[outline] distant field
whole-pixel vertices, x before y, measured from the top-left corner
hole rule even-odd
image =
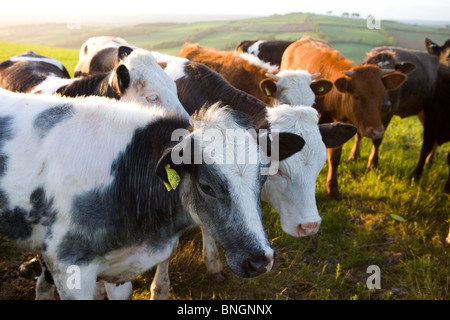
[[[424,38],[428,37],[438,43],[442,43],[450,37],[450,31],[448,30],[388,21],[381,21],[381,30],[368,30],[365,19],[348,18],[325,15],[318,15],[301,13],[290,14],[231,21],[218,21],[187,23],[155,23],[141,24],[122,27],[105,27],[85,26],[81,24],[81,29],[68,29],[65,24],[26,25],[0,28],[0,41],[23,43],[74,49],[78,50],[83,42],[92,36],[107,35],[122,37],[132,44],[144,48],[174,55],[178,53],[185,42],[197,42],[204,46],[225,50],[232,50],[239,41],[243,40],[261,39],[272,40],[287,40],[294,41],[305,35],[324,39],[341,50],[351,59],[355,61],[361,61],[367,51],[374,47],[384,45],[395,45],[424,50],[423,45]]]

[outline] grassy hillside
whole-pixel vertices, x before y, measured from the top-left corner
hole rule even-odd
[[[185,42],[198,42],[203,46],[226,50],[232,50],[239,41],[252,39],[283,40],[296,40],[305,35],[322,38],[329,42],[344,53],[346,57],[358,63],[362,60],[366,52],[374,47],[382,45],[394,45],[423,50],[423,42],[425,37],[429,37],[438,43],[444,43],[450,36],[450,31],[422,26],[405,24],[392,21],[382,21],[380,30],[369,30],[364,19],[347,18],[334,16],[297,13],[231,21],[219,21],[188,23],[168,23],[142,24],[125,27],[98,27],[81,25],[81,29],[72,29],[63,24],[26,25],[0,28],[0,41],[5,41],[74,49],[78,50],[83,42],[91,36],[105,35],[118,36],[125,38],[130,44],[170,54],[177,54]]]

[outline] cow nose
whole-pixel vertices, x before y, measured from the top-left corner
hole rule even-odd
[[[320,227],[320,222],[315,222],[313,223],[303,224],[299,224],[299,226],[297,228],[297,233],[299,237],[303,237],[317,233]]]
[[[249,275],[253,277],[270,271],[273,267],[274,263],[274,258],[271,254],[267,254],[263,256],[258,256],[254,258],[248,259],[246,261],[246,268]]]
[[[372,129],[371,134],[372,132],[372,139],[378,139],[382,138],[384,134],[384,130],[378,130]]]

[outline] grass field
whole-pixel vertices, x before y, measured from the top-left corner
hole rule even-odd
[[[450,224],[450,196],[442,191],[448,172],[446,156],[450,149],[450,143],[440,147],[434,164],[425,170],[421,181],[412,181],[409,177],[417,162],[421,144],[422,127],[416,118],[394,118],[386,133],[381,149],[380,167],[376,170],[367,172],[366,166],[371,148],[371,141],[364,139],[360,160],[353,162],[347,162],[353,140],[345,145],[339,172],[339,183],[342,197],[339,201],[327,199],[325,184],[328,167],[325,165],[318,179],[316,197],[323,222],[317,235],[298,239],[282,233],[278,216],[267,203],[263,204],[264,225],[276,253],[276,263],[272,272],[253,279],[242,279],[228,271],[229,279],[223,283],[213,283],[206,274],[201,251],[201,234],[198,228],[182,236],[177,255],[172,260],[170,271],[171,286],[170,299],[273,299],[283,300],[314,299],[341,299],[348,300],[385,299],[389,300],[410,299],[437,299],[448,300],[450,296],[450,248],[444,245]],[[228,27],[222,22],[208,22],[209,33],[205,32],[203,23],[189,25],[189,32],[183,24],[152,25],[152,31],[147,34],[137,34],[135,28],[121,29],[122,35],[132,44],[145,44],[150,37],[154,42],[171,40],[161,35],[172,33],[174,37],[195,36],[202,45],[214,44],[217,48],[239,40],[238,31],[250,38],[258,24],[264,24],[270,32],[259,33],[268,37],[288,23],[319,23],[325,17],[313,17],[297,14],[237,22]],[[33,254],[13,249],[9,243],[0,239],[0,299],[33,299],[35,281],[19,277],[17,266],[31,258]],[[72,74],[77,61],[79,45],[84,41],[79,34],[73,34],[80,44],[64,49],[53,47],[5,42],[0,42],[0,61],[19,53],[30,50],[60,60]],[[342,18],[336,18],[334,23],[342,25],[349,32],[336,47],[357,59],[380,39],[380,34],[373,35],[372,44],[354,42],[355,27]],[[134,299],[149,299],[153,269],[134,280]],[[381,289],[368,290],[366,284],[368,277],[367,268],[372,265],[380,266],[381,274]],[[333,38],[332,30],[315,28],[312,32]],[[396,25],[399,32],[422,33],[426,29],[403,30]],[[426,30],[433,40],[438,39],[434,30]],[[220,42],[215,34],[223,34],[226,42]],[[165,52],[176,53],[176,47],[168,47]],[[232,28],[217,33],[217,28]],[[141,26],[139,30],[148,30],[149,26]],[[47,32],[58,33],[57,27]]]

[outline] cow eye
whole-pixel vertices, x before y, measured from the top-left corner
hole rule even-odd
[[[201,190],[206,194],[211,196],[215,197],[215,193],[213,189],[213,188],[208,185],[202,184],[200,183],[199,185]]]
[[[146,99],[149,103],[153,104],[158,103],[159,99],[160,98],[156,95],[150,95],[152,96],[147,96]]]

